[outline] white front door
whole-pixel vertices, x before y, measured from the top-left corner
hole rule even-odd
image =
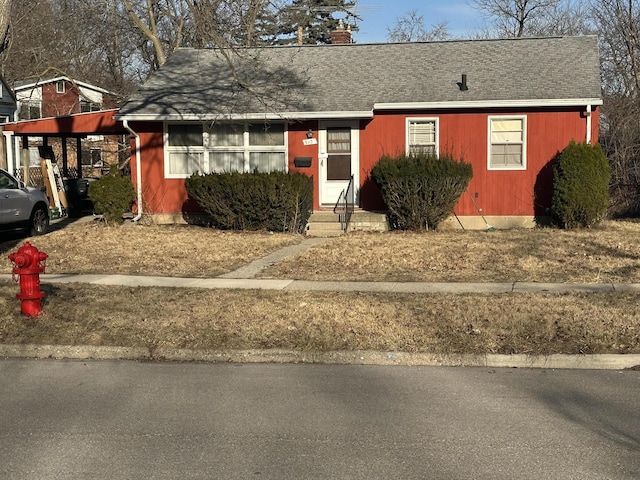
[[[359,136],[358,121],[349,121],[347,122],[325,122],[320,124],[319,128],[320,202],[321,206],[334,206],[338,200],[342,191],[347,189],[351,176],[354,175],[354,189],[359,186]]]

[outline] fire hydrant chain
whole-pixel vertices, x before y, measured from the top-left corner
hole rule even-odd
[[[21,301],[21,311],[24,315],[31,316],[36,316],[41,312],[42,308],[41,301],[45,294],[40,288],[40,280],[39,275],[45,271],[46,265],[47,254],[39,250],[27,241],[23,246],[19,248],[17,252],[12,253],[8,257],[14,264],[12,272],[13,279],[20,282],[20,291],[15,297]]]

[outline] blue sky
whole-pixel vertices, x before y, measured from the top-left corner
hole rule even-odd
[[[419,14],[424,17],[425,25],[428,29],[445,20],[448,24],[450,33],[455,37],[467,37],[466,33],[476,30],[480,30],[483,24],[482,14],[470,6],[468,0],[357,0],[357,9],[362,20],[358,22],[359,31],[354,33],[354,40],[358,43],[368,43],[385,42],[387,35],[387,27],[393,26],[397,19],[413,9],[417,10]]]

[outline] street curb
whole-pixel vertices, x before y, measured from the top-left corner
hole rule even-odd
[[[287,363],[404,366],[434,366],[547,369],[622,370],[629,369],[640,370],[640,354],[570,355],[566,354],[540,355],[504,355],[496,354],[474,355],[363,351],[336,351],[324,352],[316,351],[302,352],[287,350],[248,350],[226,351],[206,351],[182,349],[151,349],[139,347],[77,346],[27,345],[0,345],[0,357],[9,358],[99,360],[123,360],[225,363]]]

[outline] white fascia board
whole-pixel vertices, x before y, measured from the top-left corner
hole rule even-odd
[[[190,114],[151,115],[143,114],[132,114],[116,115],[116,120],[139,121],[201,121],[222,120],[227,121],[248,120],[296,120],[319,119],[342,119],[365,118],[373,118],[373,111],[347,111],[343,112],[295,112],[240,114],[223,114],[219,115],[203,114],[202,115]]]
[[[399,103],[378,103],[374,104],[374,110],[407,110],[430,109],[461,109],[470,108],[477,109],[482,108],[486,109],[491,108],[522,108],[545,107],[563,107],[592,105],[594,106],[603,104],[603,100],[599,98],[578,98],[576,99],[542,99],[520,100],[490,100],[486,101],[440,102],[421,102]]]

